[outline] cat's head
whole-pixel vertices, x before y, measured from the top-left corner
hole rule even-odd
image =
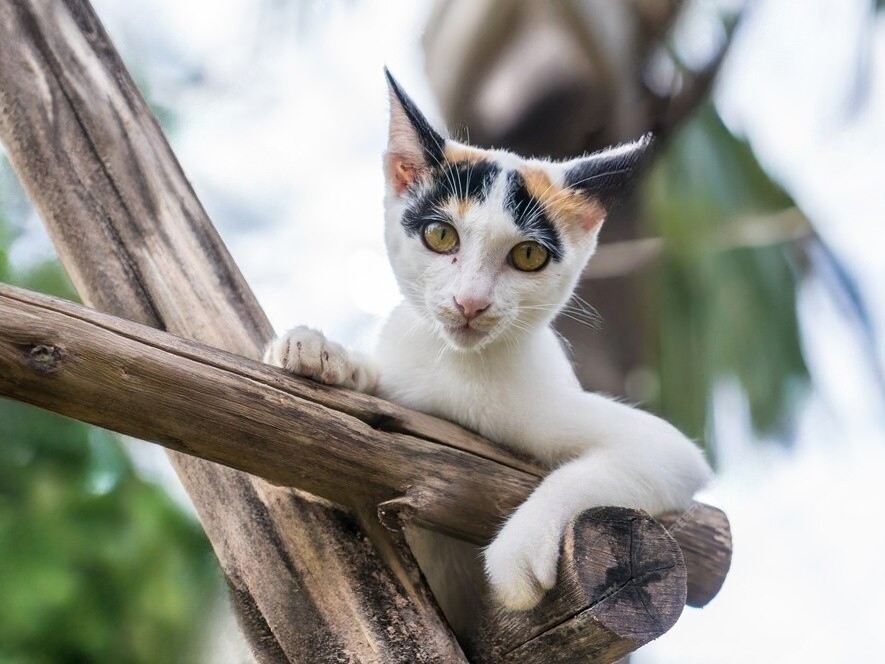
[[[587,261],[595,250],[598,233],[607,213],[621,195],[651,141],[650,134],[632,143],[566,162],[522,158],[507,151],[477,149],[438,134],[388,72],[391,111],[388,148],[384,157],[386,238],[389,257],[403,295],[453,348],[478,350],[497,340],[548,324],[568,300]]]

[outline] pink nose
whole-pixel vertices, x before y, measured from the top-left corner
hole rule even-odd
[[[488,299],[472,297],[463,297],[455,296],[453,299],[460,313],[469,321],[475,318],[488,309],[491,303]]]

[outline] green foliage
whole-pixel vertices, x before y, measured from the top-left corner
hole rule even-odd
[[[219,598],[220,574],[201,527],[157,486],[140,478],[117,435],[10,401],[0,400],[0,664],[55,664],[69,662],[148,663],[197,661],[212,611],[207,611]],[[12,275],[6,256],[13,235],[0,213],[0,280],[71,298],[74,292],[56,260],[40,265],[23,275]]]
[[[665,238],[668,251],[649,283],[648,310],[656,344],[652,350],[660,379],[657,409],[692,436],[702,438],[709,425],[710,404],[714,387],[724,380],[735,379],[747,395],[753,424],[759,434],[782,434],[790,422],[794,406],[808,377],[799,342],[795,297],[799,276],[791,252],[796,249],[785,243],[741,246],[735,239],[757,218],[792,208],[794,203],[761,169],[747,144],[733,137],[710,106],[706,106],[676,134],[646,180],[646,204],[655,232]]]

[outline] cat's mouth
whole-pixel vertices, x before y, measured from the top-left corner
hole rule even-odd
[[[491,329],[479,329],[468,322],[460,324],[444,324],[445,335],[451,344],[460,349],[474,349],[483,345],[483,342],[490,340]]]

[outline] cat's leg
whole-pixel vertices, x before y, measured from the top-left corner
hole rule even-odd
[[[264,355],[265,362],[285,369],[295,374],[313,379],[323,383],[371,393],[376,387],[378,379],[377,366],[371,357],[356,351],[349,351],[339,344],[326,339],[323,333],[305,326],[297,326],[269,344]]]
[[[712,473],[698,448],[675,428],[657,417],[596,395],[586,393],[565,408],[559,409],[553,421],[559,430],[582,432],[590,442],[581,456],[565,463],[549,474],[526,501],[509,518],[497,536],[484,552],[486,572],[496,599],[508,609],[523,610],[533,607],[556,582],[561,539],[570,520],[588,508],[610,505],[642,509],[652,514],[688,509],[694,494],[711,479]]]

